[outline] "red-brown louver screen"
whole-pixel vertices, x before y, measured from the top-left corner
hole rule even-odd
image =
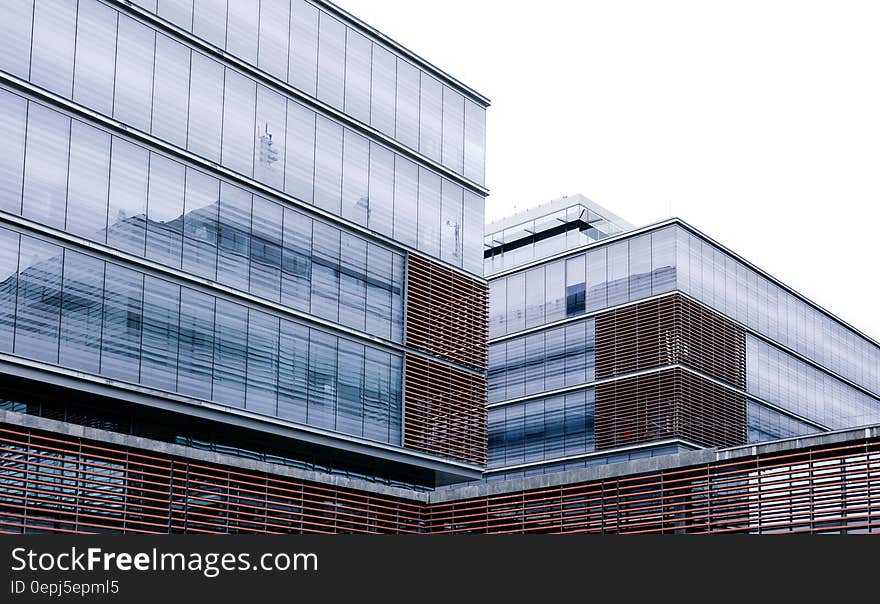
[[[487,454],[487,394],[485,377],[464,371],[439,362],[408,354],[406,358],[404,421],[404,447],[480,465],[485,465]]]
[[[475,279],[416,255],[408,255],[407,287],[406,343],[410,346],[479,370],[486,370],[488,351],[488,289],[486,285]]]

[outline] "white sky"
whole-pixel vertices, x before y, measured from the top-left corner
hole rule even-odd
[[[487,218],[492,219],[568,194],[582,193],[639,226],[676,214],[873,337],[880,340],[880,28],[880,1],[717,1],[545,0],[337,0],[338,4],[493,100],[488,115]]]

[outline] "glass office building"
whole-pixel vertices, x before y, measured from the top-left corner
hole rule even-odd
[[[194,0],[117,2],[109,0],[30,0],[4,3],[0,23],[0,306],[0,397],[9,408],[159,435],[166,440],[284,460],[291,465],[422,487],[479,476],[485,461],[485,289],[482,270],[486,98],[329,2],[300,0]],[[448,292],[467,292],[461,303],[450,303]],[[447,409],[442,422],[433,418],[437,408]]]
[[[734,446],[880,422],[880,345],[678,219],[636,229],[579,195],[530,210],[528,223],[516,218],[487,226],[485,261],[490,290],[489,425],[489,478],[536,474],[711,446]]]

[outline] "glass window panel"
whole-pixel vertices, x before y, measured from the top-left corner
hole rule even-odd
[[[187,31],[193,31],[193,0],[158,0],[157,14],[178,26]],[[269,0],[263,0],[264,3]]]
[[[391,337],[392,272],[392,252],[374,244],[369,244],[367,262],[366,303],[366,332],[386,339]]]
[[[222,181],[220,189],[217,276],[219,282],[241,291],[248,291],[249,263],[251,252],[251,224],[252,196],[249,192]]]
[[[254,178],[279,190],[283,190],[284,176],[286,137],[286,101],[282,96],[263,86],[257,86],[256,126],[256,154],[254,168]]]
[[[612,306],[628,302],[629,300],[628,267],[628,241],[622,241],[611,245],[607,247],[608,259],[608,305]]]
[[[651,234],[646,234],[629,240],[629,288],[631,300],[637,300],[651,295]]]
[[[258,31],[260,22],[260,3],[252,0],[228,0],[227,8],[228,14],[226,20],[227,26],[226,51],[251,64],[257,64]]]
[[[343,23],[332,17],[327,13],[321,12],[319,20],[318,75],[317,98],[338,109],[343,109],[344,101],[344,94],[345,46],[346,28]]]
[[[393,236],[394,186],[394,153],[380,145],[370,142],[370,158],[368,208],[367,215],[369,228],[390,237]]]
[[[423,251],[435,257],[440,257],[441,190],[441,177],[435,173],[420,167],[419,172],[419,198],[418,221],[418,248]]]
[[[147,385],[167,390],[176,390],[178,355],[178,332],[180,320],[180,287],[173,283],[147,275],[144,284],[144,309],[141,373],[141,382]]]
[[[370,85],[371,63],[371,50],[372,44],[369,39],[350,28],[346,28],[345,71],[345,81],[344,85],[345,99],[345,113],[365,123],[370,123]]]
[[[403,360],[401,355],[394,354],[390,354],[389,404],[390,427],[389,442],[398,446],[402,445],[402,394],[403,372]]]
[[[507,279],[503,278],[489,282],[489,337],[494,338],[506,334],[506,301]]]
[[[462,187],[443,178],[442,185],[441,245],[441,258],[449,263],[460,267],[462,263],[463,207],[463,192]]]
[[[62,248],[32,237],[22,236],[19,261],[18,292],[16,311],[16,329],[14,351],[17,355],[53,363],[57,363],[60,312],[62,265]]]
[[[525,369],[526,351],[524,338],[516,338],[518,339],[508,341],[506,354],[508,367],[505,399],[512,399],[524,396],[525,392],[525,382],[526,378]]]
[[[313,199],[315,174],[315,140],[316,116],[314,112],[295,102],[287,101],[287,119],[285,165],[285,192],[305,202],[312,203]]]
[[[319,12],[317,8],[304,0],[292,0],[291,9],[290,47],[291,51],[288,81],[294,86],[313,96],[316,95],[318,55],[318,28]]]
[[[100,242],[105,242],[106,221],[108,210],[108,189],[109,185],[111,137],[108,133],[75,120],[71,123],[70,160],[67,200],[66,231]]]
[[[311,289],[311,269],[312,219],[289,208],[284,208],[283,227],[282,279],[281,284],[281,302],[289,307],[301,310],[308,311],[310,307]]]
[[[69,148],[70,119],[63,115],[36,103],[30,103],[28,116],[23,203],[23,215],[47,226],[63,229],[64,225]]]
[[[309,369],[308,363],[309,347],[309,329],[302,325],[281,319],[280,326],[278,380],[278,416],[282,418],[305,424],[307,420],[308,381]]]
[[[34,7],[33,28],[33,40],[30,71],[30,81],[35,84],[58,94],[69,99],[72,93],[73,70],[75,47],[77,7],[76,3],[63,0],[36,0]]]
[[[345,263],[340,272],[339,319],[342,324],[362,331],[365,327],[366,299],[367,245],[365,241],[344,231],[341,238],[341,258],[345,258]]]
[[[439,162],[441,158],[442,112],[442,84],[422,71],[421,76],[419,127],[420,136],[419,141],[419,151],[431,159]]]
[[[250,177],[253,173],[255,138],[255,127],[256,83],[232,69],[226,69],[225,88],[222,151],[222,165]]]
[[[364,379],[365,375],[364,356],[364,346],[344,339],[340,339],[338,353],[339,375],[338,394],[338,413],[336,428],[339,432],[356,436],[363,436],[364,430]]]
[[[547,264],[545,272],[545,319],[547,323],[562,319],[566,317],[567,304],[565,261],[560,260],[555,262]]]
[[[177,268],[181,266],[184,213],[185,181],[186,172],[184,165],[161,155],[153,153],[150,159],[150,169],[148,198],[146,244],[146,257],[165,265]]]
[[[309,398],[307,424],[323,428],[334,429],[337,410],[337,337],[313,329],[310,330],[308,388]]]
[[[276,302],[280,300],[281,292],[282,244],[283,214],[283,207],[260,196],[254,196],[253,203],[253,221],[252,225],[250,289],[251,293]]]
[[[576,316],[584,313],[586,308],[585,261],[585,255],[579,255],[566,260],[566,317]]]
[[[480,196],[465,189],[464,194],[464,213],[463,258],[462,267],[471,273],[483,276],[483,244],[485,200]]]
[[[540,399],[526,403],[525,408],[524,456],[524,462],[543,460],[544,456],[544,435],[545,433],[544,400]]]
[[[464,151],[464,176],[480,184],[485,184],[485,137],[486,133],[485,110],[475,103],[465,99]]]
[[[546,360],[544,345],[544,338],[545,334],[543,332],[535,334],[531,334],[525,337],[525,395],[535,394],[545,390],[544,384],[545,364]]]
[[[120,15],[118,25],[118,38],[113,117],[129,125],[146,132],[150,132],[155,44],[155,31],[148,27],[124,15]]]
[[[510,275],[507,280],[507,308],[506,315],[507,333],[513,333],[525,329],[525,277],[523,273]]]
[[[21,211],[21,206],[28,104],[25,99],[4,90],[0,90],[0,138],[4,143],[0,148],[0,210],[8,211],[18,215]]]
[[[545,423],[544,436],[545,459],[551,459],[565,455],[565,400],[564,396],[556,396],[545,399],[544,404]]]
[[[590,312],[607,307],[607,296],[606,273],[607,268],[606,255],[606,247],[601,248],[588,251],[586,257],[586,267],[587,289],[586,310]]]
[[[395,132],[396,79],[397,59],[392,53],[378,44],[373,44],[372,69],[370,124],[376,129],[389,136],[394,136]]]
[[[506,413],[505,426],[506,430],[505,441],[505,462],[510,465],[519,464],[524,462],[524,442],[525,438],[524,405],[514,405],[506,408]]]
[[[187,168],[186,173],[186,181],[183,258],[183,270],[210,279],[216,279],[219,193],[219,181],[199,171]]]
[[[417,238],[418,200],[418,168],[416,164],[399,156],[395,156],[394,204],[394,239],[405,244],[416,248]]]
[[[526,328],[544,324],[545,280],[545,267],[541,266],[530,270],[525,273],[526,303],[526,315],[525,324]]]
[[[61,310],[59,363],[64,366],[92,373],[99,373],[100,363],[104,276],[104,262],[99,259],[67,249],[65,254]]]
[[[565,350],[564,358],[565,366],[565,371],[564,386],[571,386],[586,383],[586,332],[584,323],[579,322],[565,326],[564,344]]]
[[[102,337],[101,374],[130,382],[137,382],[139,378],[143,312],[143,274],[121,266],[109,263],[106,267]]]
[[[181,288],[178,367],[178,392],[205,399],[211,399],[214,346],[214,308],[215,298],[207,294],[185,287]]]
[[[117,11],[95,0],[80,0],[78,8],[75,63],[75,71],[73,85],[73,100],[106,115],[112,115],[117,35]]]
[[[364,437],[381,442],[390,442],[390,425],[391,377],[389,372],[392,355],[386,352],[367,347],[365,351],[364,390]]]
[[[220,48],[225,48],[226,34],[227,0],[194,0],[193,23],[192,29],[193,33]]]
[[[501,343],[491,344],[488,350],[488,372],[487,376],[488,390],[488,402],[492,403],[504,400],[506,379],[506,344],[502,341]]]
[[[266,415],[277,416],[278,343],[279,339],[279,318],[250,308],[248,323],[246,408],[250,411]]]
[[[187,109],[189,97],[190,69],[190,49],[182,44],[166,36],[159,34],[156,39],[156,56],[153,83],[153,102],[152,131],[154,135],[185,149],[187,138]]]
[[[419,107],[420,73],[416,67],[402,59],[397,58],[396,112],[396,139],[413,149],[419,149]]]
[[[314,183],[315,193],[314,205],[339,216],[340,210],[342,187],[343,127],[326,118],[319,116],[317,122],[316,134]]]
[[[13,348],[15,320],[17,285],[19,279],[18,274],[19,248],[19,237],[18,233],[0,227],[0,352],[12,352]]]
[[[595,318],[590,318],[585,322],[586,332],[586,342],[585,359],[586,369],[585,382],[589,383],[595,380],[596,349],[595,322]]]
[[[258,66],[283,81],[287,81],[288,71],[288,49],[289,45],[290,5],[289,0],[260,0],[259,51]]]
[[[113,138],[111,154],[107,244],[143,257],[145,249],[145,224],[149,167],[149,153],[146,149],[128,142],[120,138]]]
[[[4,7],[3,19],[0,19],[0,68],[22,79],[27,79],[29,75],[31,50],[31,41],[33,17],[33,2],[13,2]]]
[[[586,396],[584,391],[565,395],[565,454],[570,455],[582,453],[586,451]]]
[[[245,404],[245,397],[248,321],[248,311],[247,307],[218,298],[216,302],[216,314],[214,330],[213,389],[212,399],[223,404],[243,408]]]
[[[338,322],[339,293],[340,231],[321,222],[313,222],[313,240],[311,312],[319,317]]]
[[[549,330],[544,333],[545,339],[545,347],[544,351],[545,361],[545,390],[553,390],[564,387],[565,383],[567,364],[567,355],[566,328],[561,327],[555,329]]]
[[[675,257],[675,230],[668,228],[651,233],[652,291],[653,295],[672,291],[675,287],[676,274]],[[731,276],[735,277],[735,271]],[[729,289],[732,293],[734,288]]]
[[[223,112],[223,91],[224,69],[222,65],[194,51],[191,58],[191,73],[187,149],[215,162],[220,162],[221,139]]]
[[[342,216],[365,227],[368,223],[370,209],[369,188],[369,156],[370,146],[367,139],[349,130],[344,130],[344,159],[342,177]]]
[[[459,174],[463,173],[464,149],[464,97],[450,88],[443,86],[443,107],[442,152],[443,164]]]

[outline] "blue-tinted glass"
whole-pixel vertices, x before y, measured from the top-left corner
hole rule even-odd
[[[226,51],[251,64],[257,64],[258,31],[260,20],[260,3],[252,0],[228,0]]]
[[[251,226],[252,196],[249,192],[222,181],[220,189],[219,224],[218,243],[217,281],[241,291],[248,291],[249,265],[251,237],[250,231]]]
[[[507,342],[507,350],[506,354],[508,370],[506,378],[506,390],[505,399],[512,399],[522,397],[525,393],[526,368],[525,364],[526,358],[525,338],[519,338]]]
[[[313,226],[313,248],[311,312],[320,317],[334,321],[338,320],[339,305],[338,301],[339,287],[340,231],[321,222],[315,222]]]
[[[337,338],[313,329],[310,333],[309,352],[308,387],[309,400],[307,421],[309,425],[323,428],[334,429],[335,425],[337,398]]]
[[[114,103],[113,108],[113,117],[127,124],[146,132],[150,131],[154,57],[155,49],[155,34],[154,30],[124,15],[120,15],[118,25],[119,32],[118,37]]]
[[[545,459],[552,459],[556,457],[562,457],[565,453],[565,398],[561,396],[547,398],[545,401]]]
[[[444,179],[442,180],[442,188],[441,241],[441,258],[446,261],[456,266],[462,266],[463,206],[463,191],[461,186]]]
[[[339,343],[338,358],[339,372],[338,413],[336,428],[340,432],[357,436],[362,436],[364,432],[364,379],[365,375],[364,358],[364,346],[353,342],[341,339]]]
[[[283,191],[285,160],[286,132],[286,101],[282,96],[263,86],[257,86],[256,126],[254,174],[255,179]]]
[[[104,275],[104,262],[99,259],[67,249],[65,254],[61,311],[59,364],[91,373],[99,373],[100,369],[102,322]]]
[[[64,0],[36,0],[34,7],[33,32],[33,41],[30,72],[30,82],[70,99],[72,92],[74,53],[75,53],[76,17],[77,3]]]
[[[149,150],[118,138],[114,138],[111,153],[107,243],[116,248],[142,256],[145,250],[145,234],[147,195],[149,172]]]
[[[21,202],[23,177],[28,103],[22,98],[4,90],[0,90],[0,140],[4,141],[0,149],[0,210],[8,211],[18,215],[21,211]]]
[[[581,384],[585,383],[586,357],[586,332],[584,323],[579,322],[565,327],[565,374],[564,385],[569,386]]]
[[[20,249],[16,314],[15,354],[53,363],[57,362],[61,295],[62,257],[62,248],[34,238],[22,236]]]
[[[316,94],[318,53],[318,26],[319,12],[317,8],[304,0],[292,0],[291,7],[290,50],[290,61],[288,81],[294,86],[313,96]]]
[[[482,197],[470,191],[464,190],[464,204],[463,256],[462,267],[469,272],[479,275],[483,275],[483,243],[485,202]]]
[[[366,288],[366,332],[388,339],[391,335],[392,270],[392,252],[374,244],[368,244],[368,272]]]
[[[370,146],[367,139],[349,130],[344,131],[344,157],[342,179],[342,216],[362,226],[367,226],[372,208],[371,200],[369,196],[369,158]]]
[[[505,424],[506,428],[505,443],[506,454],[505,457],[505,462],[510,465],[524,463],[524,446],[525,434],[524,409],[522,405],[513,405],[505,409],[506,415]]]
[[[545,355],[544,340],[545,335],[542,331],[542,333],[532,334],[525,337],[525,395],[535,394],[545,390],[544,383],[545,363],[546,359]]]
[[[394,180],[394,154],[389,150],[375,143],[370,143],[369,191],[368,198],[369,202],[368,223],[369,228],[388,236],[393,236]]]
[[[212,399],[227,405],[238,407],[245,407],[245,387],[247,351],[248,319],[248,308],[222,299],[216,299],[216,317],[214,325],[214,345],[213,388]]]
[[[33,2],[13,2],[5,6],[3,17],[0,21],[0,69],[26,80],[29,74],[30,66],[32,24],[33,18]]]
[[[565,260],[561,260],[545,265],[545,321],[549,323],[555,321],[565,318],[567,315],[567,302]]]
[[[284,188],[285,192],[305,202],[311,203],[314,199],[315,159],[315,140],[316,118],[315,113],[301,105],[292,101],[287,102],[287,116]]]
[[[606,272],[607,268],[606,255],[606,248],[602,247],[587,252],[586,259],[586,268],[587,290],[586,307],[587,311],[594,311],[607,307],[607,287]]]
[[[105,272],[104,310],[102,334],[101,374],[130,382],[137,382],[139,378],[141,344],[143,316],[143,274],[121,266],[108,263]]]
[[[220,162],[222,121],[223,117],[223,89],[224,69],[222,65],[194,51],[191,58],[191,75],[187,148],[191,151],[215,162]]]
[[[585,255],[580,255],[566,260],[566,316],[570,317],[585,313],[586,294],[585,285]]]
[[[443,164],[459,174],[463,173],[464,149],[464,99],[462,95],[445,86],[443,86],[443,94],[442,158]]]
[[[418,168],[416,164],[399,156],[395,157],[394,202],[394,239],[415,248],[417,244],[418,204]]]
[[[151,276],[146,276],[144,286],[144,309],[141,378],[142,384],[173,391],[177,388],[178,340],[178,332],[180,320],[180,286]]]
[[[651,295],[651,235],[648,234],[633,238],[629,242],[629,291],[631,300],[637,300]]]
[[[251,260],[250,291],[254,294],[275,301],[279,301],[281,293],[283,207],[260,196],[254,196],[251,248]]]
[[[537,326],[544,323],[545,285],[545,267],[540,266],[525,272],[525,324],[526,328]]]
[[[211,279],[216,279],[217,256],[219,181],[199,171],[187,168],[186,173],[186,187],[184,225],[183,270]]]
[[[675,230],[668,228],[651,233],[652,291],[653,295],[672,291],[675,287]]]
[[[554,390],[565,386],[565,378],[567,362],[566,332],[566,328],[559,327],[545,332],[545,345],[544,349],[545,361],[545,390]]]
[[[309,329],[302,325],[281,319],[279,347],[278,386],[278,417],[306,424],[307,418],[307,409],[309,374],[308,358],[309,352]]]
[[[242,174],[249,176],[253,175],[255,136],[256,85],[253,80],[232,69],[227,69],[225,80],[222,156],[223,165]]]
[[[279,318],[251,309],[249,313],[247,351],[247,385],[246,408],[251,411],[266,415],[277,415],[278,346],[279,338]]]
[[[509,276],[507,280],[507,308],[506,315],[507,333],[513,333],[525,329],[525,287],[524,274],[520,273]]]
[[[19,234],[0,227],[0,351],[10,353],[13,349],[16,303],[16,298],[18,278]]]
[[[370,123],[371,52],[372,43],[366,37],[350,28],[346,28],[345,71],[345,113],[365,123]]]
[[[117,36],[117,11],[95,0],[80,0],[77,21],[75,68],[73,84],[73,100],[106,115],[112,115]]]
[[[365,241],[344,231],[341,237],[341,256],[345,263],[340,272],[339,315],[339,319],[342,324],[359,330],[365,330],[367,260],[367,245]]]
[[[402,394],[403,372],[403,359],[401,355],[394,354],[390,354],[389,412],[390,420],[390,427],[389,442],[398,446],[402,445]]]
[[[372,126],[381,132],[389,136],[394,136],[395,132],[396,78],[397,60],[394,54],[379,45],[373,45],[371,70],[372,74],[370,112],[370,122]]]
[[[185,30],[188,31],[193,31],[193,0],[158,0],[157,14]]]
[[[110,173],[111,136],[107,133],[75,120],[71,123],[70,158],[70,172],[68,181],[66,231],[104,243],[108,208],[108,192]]]
[[[506,301],[507,279],[503,278],[489,282],[489,334],[490,338],[497,337],[506,334]]]
[[[150,160],[150,168],[146,240],[146,257],[165,265],[177,268],[181,266],[184,213],[185,181],[186,171],[184,165],[161,155],[153,153]]]
[[[469,100],[465,100],[464,150],[464,176],[480,184],[485,184],[485,137],[486,133],[485,110]]]
[[[156,136],[185,149],[187,142],[187,109],[189,100],[191,51],[188,47],[166,36],[159,34],[156,39],[156,57],[154,70],[152,132]]]
[[[506,371],[507,367],[506,350],[506,343],[502,342],[501,343],[491,344],[488,351],[488,372],[487,376],[488,390],[488,402],[493,403],[503,401],[505,397]]]
[[[419,197],[418,220],[418,248],[423,251],[435,257],[440,257],[441,190],[441,179],[438,174],[423,168],[419,168]]]
[[[317,121],[315,155],[315,171],[314,175],[315,205],[337,215],[340,213],[342,186],[343,130],[340,125],[324,117],[319,117]]]
[[[45,225],[62,229],[64,224],[68,166],[70,119],[63,115],[36,103],[30,103],[29,107],[27,131],[27,147],[25,161],[23,215]]]
[[[419,107],[420,73],[416,67],[402,59],[397,59],[396,110],[396,139],[414,149],[419,149]]]
[[[419,122],[420,126],[419,149],[421,153],[434,160],[439,162],[441,158],[442,110],[442,86],[440,82],[421,72],[420,106]]]
[[[312,219],[289,208],[284,208],[281,292],[281,302],[287,306],[300,310],[308,311],[310,307],[311,293],[311,269]]]
[[[391,397],[390,378],[389,370],[391,354],[374,349],[368,347],[365,352],[364,389],[364,421],[363,434],[365,438],[388,443],[390,434],[390,421],[389,410]]]
[[[405,270],[406,261],[403,255],[394,253],[392,256],[393,272],[392,283],[392,312],[391,316],[392,328],[391,339],[396,342],[402,342],[403,338],[404,311],[403,302],[403,288],[405,280]]]
[[[582,453],[586,451],[586,396],[584,391],[565,395],[565,451],[566,455]]]
[[[544,400],[540,399],[526,403],[525,408],[525,419],[524,423],[525,427],[524,438],[524,462],[539,461],[544,458],[544,435],[545,433]]]
[[[345,46],[346,28],[344,24],[322,11],[319,21],[318,73],[317,92],[317,97],[321,100],[338,109],[343,109],[344,99]]]
[[[225,48],[227,9],[227,0],[194,0],[193,23],[193,33],[220,48]]]
[[[629,301],[628,264],[629,255],[628,252],[628,241],[623,241],[611,245],[607,247],[608,259],[608,306],[614,306]]]
[[[258,66],[262,69],[286,82],[288,74],[288,59],[290,12],[290,0],[262,0],[259,4],[260,10]]]
[[[212,371],[214,348],[214,297],[189,288],[181,288],[178,366],[178,392],[206,399],[211,399]]]

